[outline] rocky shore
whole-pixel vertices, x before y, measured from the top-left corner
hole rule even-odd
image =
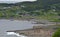
[[[59,27],[60,29],[60,25],[49,25],[47,26],[33,26],[33,28],[21,30],[16,30],[6,31],[9,32],[13,32],[21,34],[19,35],[24,35],[28,37],[52,37],[52,35]]]

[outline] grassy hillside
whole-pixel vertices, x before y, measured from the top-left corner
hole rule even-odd
[[[60,20],[59,16],[60,18],[60,0],[38,0],[34,2],[27,2],[29,1],[23,2],[21,2],[13,4],[14,3],[10,4],[4,3],[0,3],[0,18],[25,18],[23,17],[28,18],[33,18],[31,17],[38,19],[42,19],[53,20],[57,20],[55,19]]]

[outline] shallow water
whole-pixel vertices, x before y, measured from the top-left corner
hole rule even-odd
[[[30,28],[35,24],[30,23],[33,21],[25,21],[27,20],[24,21],[20,20],[22,21],[17,20],[11,21],[12,20],[0,19],[0,37],[18,37],[15,35],[16,36],[8,35],[10,36],[6,35],[6,31],[11,30],[21,30]]]

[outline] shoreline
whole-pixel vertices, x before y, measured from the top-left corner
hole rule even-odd
[[[44,20],[34,19],[11,19],[7,18],[9,19],[4,18],[2,19],[0,19],[0,20],[4,20],[15,21],[15,20],[20,21],[32,21],[32,24],[42,24],[49,22],[48,25],[50,22],[48,20]],[[53,22],[51,23],[56,23],[57,22]],[[44,23],[44,21],[45,21],[45,22]],[[48,22],[46,22],[46,21],[47,21]]]
[[[35,19],[0,19],[0,20],[4,20],[15,21],[29,21],[27,22],[31,21],[33,25],[34,24],[40,24],[47,25],[45,24],[50,25],[55,25],[56,23],[57,22],[51,22],[47,20],[41,20],[37,19],[39,20]],[[57,23],[59,24],[60,24],[60,22]]]

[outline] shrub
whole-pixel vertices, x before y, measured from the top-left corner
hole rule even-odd
[[[60,29],[58,29],[53,35],[52,37],[60,37]]]

